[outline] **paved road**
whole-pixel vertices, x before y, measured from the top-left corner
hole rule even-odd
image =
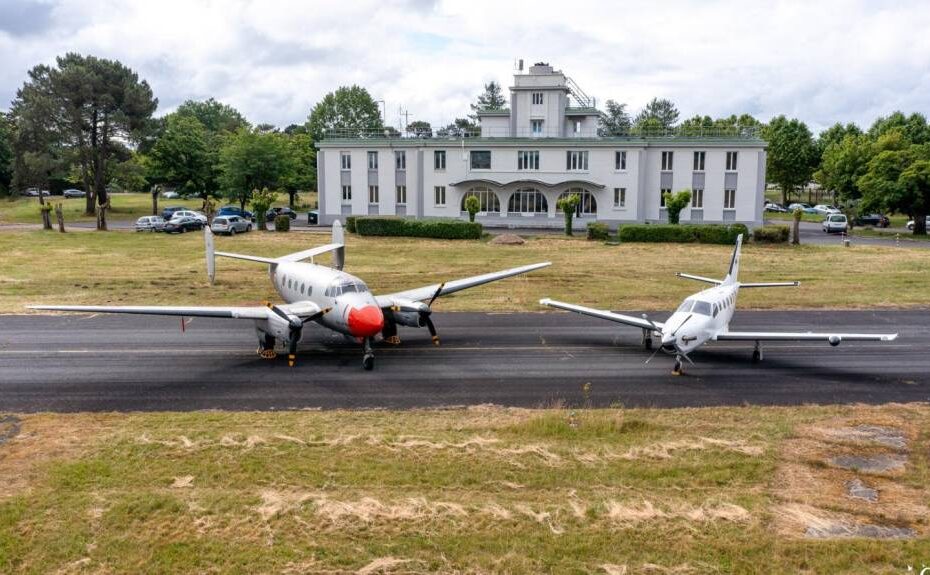
[[[352,408],[405,408],[489,403],[533,407],[556,404],[579,405],[584,401],[582,386],[590,381],[590,400],[594,405],[671,406],[930,401],[930,312],[737,312],[733,329],[899,331],[901,337],[893,343],[845,343],[834,349],[824,344],[767,344],[764,363],[750,363],[752,345],[718,342],[692,354],[696,365],[683,377],[671,376],[672,359],[661,353],[647,366],[638,331],[575,315],[559,313],[503,314],[438,313],[434,317],[444,342],[441,348],[431,346],[426,330],[402,329],[403,344],[397,348],[378,344],[375,371],[362,371],[360,347],[319,328],[307,328],[296,368],[288,368],[283,358],[268,362],[255,356],[256,343],[248,321],[195,319],[182,334],[177,319],[118,316],[0,316],[0,411],[142,410]]]
[[[930,249],[930,241],[909,239],[911,232],[904,230],[899,231],[901,238],[899,242],[895,239],[895,232],[886,231],[887,237],[877,237],[851,236],[850,240],[853,246],[860,245],[869,245],[891,247],[919,248]],[[841,246],[843,242],[843,236],[839,234],[828,234],[823,232],[821,224],[810,222],[800,222],[800,238],[802,244],[831,245]],[[772,220],[764,223],[776,225],[790,225],[790,222]]]

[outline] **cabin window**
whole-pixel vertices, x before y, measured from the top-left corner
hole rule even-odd
[[[691,313],[696,313],[701,315],[710,316],[712,315],[712,311],[711,304],[705,301],[696,301]]]
[[[713,317],[717,317],[718,314],[720,309],[717,304],[714,304],[713,311]]]
[[[693,300],[685,300],[680,306],[677,310],[677,312],[685,313],[690,312],[694,302]]]

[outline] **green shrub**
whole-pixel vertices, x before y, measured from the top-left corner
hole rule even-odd
[[[786,225],[772,225],[753,229],[753,241],[757,243],[787,243],[790,236],[790,228]]]
[[[290,229],[290,216],[282,214],[275,217],[274,221],[275,231],[278,232],[288,232]]]
[[[681,243],[730,244],[734,244],[738,235],[748,236],[748,228],[742,224],[721,225],[717,224],[691,225],[657,224],[631,224],[621,226],[618,232],[618,237],[621,242],[658,242]]]
[[[606,241],[609,237],[609,229],[606,223],[598,222],[591,222],[587,224],[587,239],[589,240]]]
[[[354,226],[357,233],[363,236],[397,236],[448,239],[479,239],[483,231],[482,224],[449,219],[434,219],[412,220],[396,217],[359,216],[354,219]]]
[[[345,221],[345,230],[350,233],[356,233],[356,220],[357,216],[346,216]]]

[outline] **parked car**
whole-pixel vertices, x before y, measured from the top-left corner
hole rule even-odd
[[[825,233],[829,233],[840,232],[844,233],[848,232],[848,224],[847,217],[843,214],[830,214],[822,223],[822,228]]]
[[[824,205],[816,205],[812,208],[815,212],[821,215],[826,215],[842,213],[839,209],[834,206],[830,205]]]
[[[855,220],[855,224],[859,226],[871,226],[885,228],[890,225],[890,221],[888,217],[882,214],[867,214],[865,215],[859,215]]]
[[[208,219],[205,215],[200,212],[184,209],[173,212],[171,219],[176,219],[180,217],[191,217],[196,219],[200,221],[201,223],[206,224]]]
[[[908,230],[913,230],[914,228],[915,222],[912,220],[907,222],[906,226]],[[930,229],[930,216],[929,214],[926,218],[926,220],[927,228]]]
[[[270,222],[274,220],[278,215],[287,215],[291,220],[295,220],[297,217],[297,213],[292,210],[288,207],[271,207],[266,213],[266,221]]]
[[[803,203],[793,203],[788,206],[788,212],[793,212],[798,209],[801,209],[803,213],[816,214],[817,212],[810,205]]]
[[[307,214],[307,221],[308,225],[318,225],[319,221],[319,215],[317,210],[310,210]]]
[[[83,191],[78,189],[65,189],[62,194],[64,198],[84,198],[87,194]]]
[[[145,216],[137,219],[134,227],[136,231],[140,231],[159,232],[164,230],[166,223],[164,219],[160,216]]]
[[[187,209],[183,206],[170,206],[164,208],[161,215],[166,221],[170,220],[175,213]]]
[[[234,215],[228,216],[216,216],[212,221],[211,229],[214,233],[234,235],[239,232],[248,232],[252,230],[252,225],[250,221],[241,217]]]
[[[175,218],[164,224],[164,231],[167,233],[184,233],[188,231],[204,229],[203,228],[205,224],[195,217],[184,216],[184,217]]]
[[[162,192],[161,196],[165,199],[178,199],[180,196],[177,192],[173,191],[165,191],[167,192]]]
[[[47,190],[40,190],[37,188],[27,188],[22,194],[29,197],[50,196],[50,192]]]
[[[218,216],[236,216],[250,221],[254,221],[253,213],[246,210],[242,210],[238,206],[229,206],[224,206],[219,209],[216,214]]]
[[[764,210],[770,212],[774,212],[783,213],[789,211],[779,204],[766,200],[764,206]]]

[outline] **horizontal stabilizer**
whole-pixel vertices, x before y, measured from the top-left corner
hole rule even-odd
[[[256,256],[223,252],[215,252],[215,255],[225,257],[250,261],[272,265],[279,263],[277,259],[271,258],[267,258]]]
[[[679,272],[675,275],[680,278],[689,279],[712,284],[716,285],[720,285],[722,282],[722,280],[718,280],[701,276],[693,275]]]
[[[739,286],[741,289],[748,288],[757,288],[780,287],[798,287],[801,283],[798,281],[791,282],[772,282],[750,283],[740,283]]]

